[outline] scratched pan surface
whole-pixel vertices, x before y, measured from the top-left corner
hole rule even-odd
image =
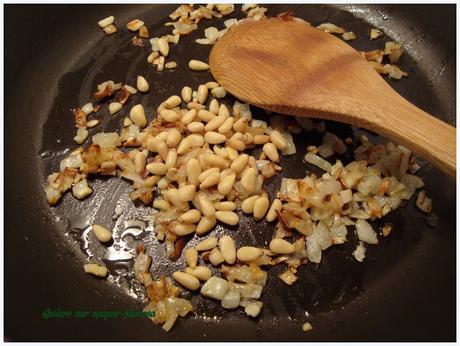
[[[194,88],[212,78],[208,73],[193,73],[185,65],[191,57],[206,60],[211,47],[195,45],[194,39],[203,36],[203,29],[215,23],[206,21],[200,24],[199,30],[172,47],[169,59],[177,61],[179,66],[176,70],[157,73],[145,63],[147,48],[133,47],[125,27],[127,20],[139,17],[147,22],[152,37],[169,32],[163,25],[174,6],[145,5],[49,6],[20,6],[6,5],[5,10],[5,335],[6,340],[128,341],[239,340],[251,341],[376,340],[455,340],[455,298],[455,181],[424,163],[420,174],[426,181],[428,193],[433,197],[436,222],[415,209],[413,200],[386,219],[394,224],[394,231],[376,247],[369,246],[365,263],[359,264],[350,255],[357,241],[350,232],[349,243],[326,250],[320,265],[307,264],[300,269],[298,282],[290,289],[275,277],[281,268],[270,270],[268,285],[263,296],[264,308],[258,319],[247,318],[242,311],[224,311],[215,302],[191,296],[192,302],[197,305],[196,316],[178,320],[171,333],[165,333],[146,319],[43,319],[42,312],[47,309],[72,311],[139,310],[145,305],[120,263],[109,263],[114,282],[110,283],[85,275],[81,269],[86,257],[75,231],[93,221],[114,227],[120,233],[130,220],[148,219],[151,209],[140,207],[135,208],[127,198],[129,183],[115,179],[93,179],[94,195],[79,204],[68,194],[56,208],[48,208],[41,186],[47,174],[55,170],[68,149],[73,147],[74,128],[70,108],[86,103],[97,83],[110,79],[134,85],[136,74],[145,75],[151,84],[151,93],[133,96],[124,110],[111,118],[104,109],[97,117],[105,122],[91,133],[118,129],[130,105],[143,102],[149,116],[164,97],[179,92],[182,86],[189,85]],[[390,84],[410,101],[455,126],[455,6],[372,6],[268,5],[270,16],[289,9],[314,24],[329,21],[356,32],[358,39],[351,45],[361,50],[382,48],[385,40],[395,39],[403,44],[407,51],[400,64],[411,77]],[[235,235],[238,243],[266,245],[274,226],[244,218],[237,227],[226,229],[220,225],[211,234],[229,233]],[[301,177],[316,170],[302,161],[306,146],[321,141],[317,134],[308,133],[296,138],[298,155],[282,159],[284,177]],[[156,278],[184,265],[182,259],[174,263],[165,259],[163,247],[146,231],[135,241],[146,242],[153,257],[152,272]],[[108,39],[97,27],[97,20],[109,15],[116,15],[119,32]],[[371,24],[384,30],[387,36],[371,43],[366,36]],[[348,126],[328,122],[328,128],[343,137],[354,134]],[[301,332],[301,325],[309,320],[315,329],[308,333]],[[279,178],[268,182],[271,195],[279,185]],[[254,110],[262,119],[265,113]],[[93,248],[96,258],[100,249]],[[241,15],[239,5],[235,15]]]

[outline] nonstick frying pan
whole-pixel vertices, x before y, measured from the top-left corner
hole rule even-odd
[[[47,206],[42,187],[47,175],[58,169],[59,163],[73,143],[74,129],[71,108],[86,103],[96,84],[109,79],[133,84],[138,73],[150,80],[152,92],[134,97],[118,116],[111,117],[104,111],[100,114],[105,132],[119,128],[126,110],[137,101],[144,104],[149,115],[164,97],[176,93],[186,84],[194,88],[212,78],[209,74],[190,72],[185,63],[192,58],[206,60],[210,47],[197,46],[194,42],[208,26],[221,24],[206,21],[200,24],[199,29],[171,50],[171,58],[180,64],[175,71],[156,72],[146,64],[146,48],[132,47],[125,25],[130,19],[143,18],[148,25],[152,37],[170,32],[163,25],[175,5],[5,5],[5,276],[5,339],[17,341],[233,341],[285,341],[456,340],[455,181],[424,162],[420,173],[433,200],[435,215],[428,217],[416,209],[412,199],[407,206],[391,214],[387,220],[395,225],[393,232],[376,247],[369,247],[366,261],[361,265],[352,258],[351,251],[356,243],[352,236],[347,244],[327,250],[320,265],[308,264],[300,269],[299,280],[291,289],[276,278],[280,268],[270,270],[270,280],[263,296],[264,308],[258,319],[247,318],[242,311],[224,311],[214,302],[192,296],[193,303],[198,305],[195,316],[180,319],[170,333],[166,333],[146,319],[42,318],[46,309],[70,311],[141,310],[145,303],[127,292],[126,281],[108,283],[85,274],[82,269],[85,258],[77,231],[90,221],[121,228],[129,220],[147,218],[150,210],[139,205],[136,209],[127,198],[129,184],[116,178],[92,180],[95,194],[83,202],[77,202],[67,194],[56,208]],[[400,81],[387,81],[401,94],[416,105],[455,126],[455,5],[270,5],[268,14],[273,15],[289,10],[316,25],[323,22],[332,22],[356,33],[359,39],[350,43],[359,50],[382,49],[384,41],[393,39],[402,43],[406,51],[399,65],[411,75]],[[320,143],[321,135],[309,133],[295,138],[299,154],[283,159],[283,176],[299,178],[315,169],[301,161],[307,144]],[[270,239],[273,226],[244,219],[238,227],[238,243],[263,245]],[[153,242],[153,276],[170,273],[184,263],[165,260],[163,245]],[[109,15],[115,15],[119,33],[106,38],[96,22]],[[354,134],[349,126],[327,122],[327,128],[343,137]],[[368,32],[371,25],[383,29],[385,38],[369,42]],[[302,332],[301,327],[308,320],[315,328],[309,333]],[[268,183],[271,195],[278,188],[279,178]],[[237,231],[219,226],[212,234]],[[113,265],[110,271],[126,274],[121,266]],[[264,112],[252,109],[256,115],[263,118]],[[239,5],[235,14],[241,15]]]

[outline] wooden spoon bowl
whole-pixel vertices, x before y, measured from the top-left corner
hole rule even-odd
[[[272,18],[258,21],[247,20],[231,28],[213,47],[209,60],[211,71],[216,80],[229,92],[239,99],[255,106],[284,114],[328,119],[350,124],[369,129],[389,138],[415,152],[449,174],[454,175],[456,170],[455,128],[432,116],[410,103],[393,90],[359,53],[346,43],[333,35],[321,31],[300,20],[289,18]]]

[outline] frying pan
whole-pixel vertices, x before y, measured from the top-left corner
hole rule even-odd
[[[204,21],[200,28],[171,49],[170,59],[179,63],[177,70],[158,73],[146,64],[146,48],[132,47],[125,23],[134,18],[143,18],[148,25],[152,37],[168,33],[164,25],[175,5],[5,5],[5,294],[5,340],[24,341],[286,341],[426,341],[433,340],[452,341],[456,339],[455,181],[427,164],[423,163],[420,174],[433,201],[434,215],[428,217],[414,208],[414,201],[392,213],[386,221],[393,223],[393,232],[376,247],[368,246],[366,262],[359,264],[350,255],[356,242],[351,231],[348,243],[328,249],[319,265],[308,264],[300,269],[298,282],[290,289],[276,277],[282,268],[270,269],[268,285],[263,295],[264,309],[257,319],[247,318],[242,311],[223,311],[216,302],[190,295],[197,314],[177,321],[172,331],[167,334],[146,319],[136,318],[79,319],[75,318],[45,319],[42,315],[46,309],[72,311],[141,310],[145,304],[141,299],[141,292],[131,287],[122,263],[111,263],[110,273],[120,273],[124,280],[108,282],[84,274],[82,266],[86,258],[78,231],[91,221],[121,229],[130,220],[148,219],[150,210],[141,206],[135,207],[127,198],[129,184],[116,178],[93,178],[94,195],[82,202],[76,202],[69,193],[54,209],[47,205],[42,188],[47,175],[58,169],[60,160],[73,148],[74,129],[71,108],[86,103],[96,84],[110,79],[134,85],[136,74],[144,75],[151,84],[151,91],[146,95],[135,95],[119,115],[111,117],[103,110],[97,116],[105,122],[91,133],[119,129],[127,108],[142,101],[149,116],[163,98],[178,92],[184,84],[194,88],[212,78],[209,74],[190,72],[185,63],[192,58],[206,60],[210,47],[196,45],[193,40],[203,36],[203,29],[217,23]],[[400,81],[387,81],[401,94],[419,107],[455,126],[455,5],[270,5],[268,14],[273,15],[288,10],[316,25],[323,22],[332,22],[356,33],[359,38],[351,43],[358,50],[382,49],[384,41],[393,39],[402,43],[406,51],[399,65],[411,75]],[[321,135],[310,133],[295,138],[299,154],[283,159],[283,176],[298,178],[316,170],[301,161],[307,144],[320,143]],[[272,234],[273,225],[244,218],[238,227],[237,243],[266,245]],[[147,230],[139,239],[127,237],[133,242],[148,242],[153,259],[152,270],[154,278],[183,266],[183,259],[173,262],[165,260],[163,245],[151,239]],[[119,33],[105,38],[96,21],[109,15],[115,15]],[[343,138],[354,133],[349,126],[328,122],[326,127]],[[387,36],[375,42],[368,41],[368,30],[372,26],[382,29]],[[237,229],[219,226],[211,234],[236,233]],[[268,181],[271,196],[279,186],[279,178]],[[309,333],[302,332],[301,327],[308,320],[315,328]],[[262,118],[266,114],[253,108],[255,115]],[[241,15],[239,5],[235,14]]]

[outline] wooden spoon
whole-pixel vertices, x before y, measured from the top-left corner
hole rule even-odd
[[[322,32],[302,21],[293,19],[272,18],[258,21],[247,20],[231,28],[214,46],[210,54],[209,62],[212,74],[221,86],[240,100],[264,109],[292,115],[323,118],[346,123],[369,129],[387,137],[407,147],[451,175],[455,175],[456,167],[456,129],[421,110],[406,100],[393,90],[359,53],[344,42],[331,34]]]

